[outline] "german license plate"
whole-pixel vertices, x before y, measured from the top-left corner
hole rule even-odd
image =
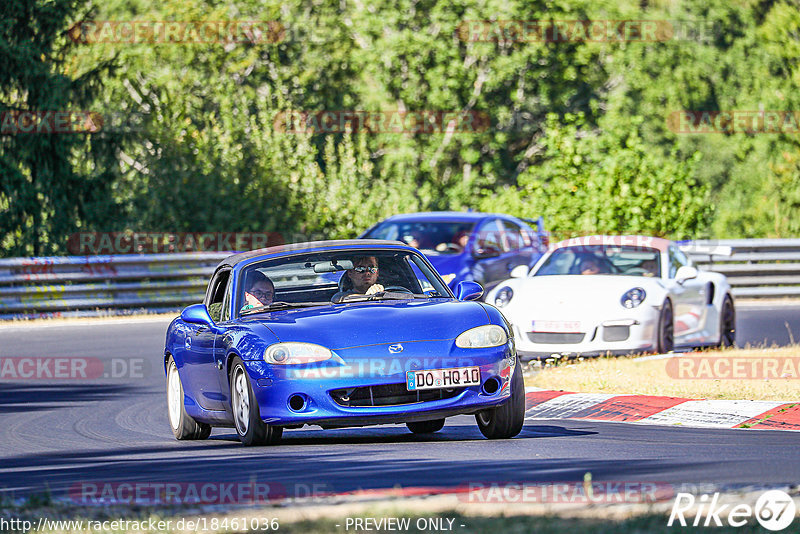
[[[440,369],[434,370],[407,371],[407,388],[409,391],[429,389],[460,387],[480,385],[480,367],[465,367],[463,368]]]
[[[582,332],[581,327],[581,321],[564,321],[542,320],[532,321],[532,331],[535,332],[570,333],[577,333]]]

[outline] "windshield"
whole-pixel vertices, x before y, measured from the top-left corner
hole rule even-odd
[[[443,254],[456,254],[461,252],[465,249],[471,233],[475,225],[473,221],[447,221],[429,222],[423,221],[393,222],[383,222],[373,229],[363,237],[373,239],[398,240],[423,251],[427,253],[436,252]]]
[[[308,253],[256,263],[243,269],[238,278],[237,305],[240,314],[319,305],[326,305],[352,300],[390,300],[441,297],[450,297],[449,292],[419,255],[407,251],[363,250]],[[369,288],[364,287],[365,280],[369,282]]]
[[[554,251],[535,272],[532,276],[563,275],[618,275],[656,277],[660,277],[660,252],[656,249],[639,247],[609,246],[595,245],[597,246],[581,246],[561,248]]]

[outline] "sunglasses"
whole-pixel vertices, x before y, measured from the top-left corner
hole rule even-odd
[[[368,272],[372,274],[379,272],[378,271],[378,267],[371,267],[360,266],[358,267],[353,268],[353,271],[359,274],[363,274]]]
[[[274,295],[274,291],[268,291],[270,290],[265,291],[257,290],[254,289],[249,291],[249,293],[255,296],[259,296],[263,297],[272,296]]]

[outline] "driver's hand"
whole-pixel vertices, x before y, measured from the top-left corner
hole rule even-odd
[[[384,286],[380,284],[374,284],[366,291],[365,295],[371,295],[379,292],[383,292],[384,290]]]
[[[245,292],[245,299],[246,303],[255,307],[260,307],[264,305],[258,298],[248,292]]]

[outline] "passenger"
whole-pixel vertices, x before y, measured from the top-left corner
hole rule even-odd
[[[606,272],[601,263],[597,258],[592,257],[584,259],[581,264],[580,271],[581,275],[589,275],[600,274]]]
[[[643,276],[648,277],[658,277],[659,273],[658,263],[656,259],[650,259],[642,262],[639,267],[644,271]]]
[[[343,297],[354,294],[362,294],[369,295],[384,291],[384,286],[378,283],[379,271],[377,258],[373,256],[357,257],[353,259],[354,268],[346,271],[340,283],[341,290],[331,297],[332,302],[339,302]]]
[[[410,232],[403,237],[403,241],[410,246],[415,248],[420,249],[422,245],[423,236],[420,232],[415,230]]]
[[[273,282],[265,275],[261,271],[253,270],[247,274],[245,288],[245,306],[240,310],[242,311],[253,308],[267,306],[273,302],[275,290]]]
[[[444,252],[459,253],[465,250],[469,240],[470,234],[466,231],[460,231],[454,235],[450,242],[439,243],[434,249],[438,252]]]

